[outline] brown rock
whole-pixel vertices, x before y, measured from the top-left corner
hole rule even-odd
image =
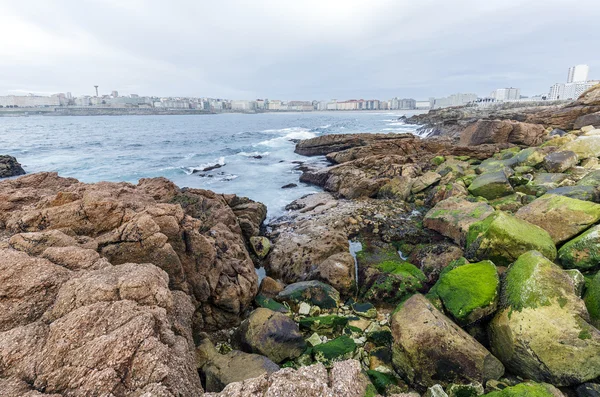
[[[461,133],[460,140],[460,144],[466,146],[497,143],[509,143],[520,144],[530,146],[536,146],[542,143],[545,136],[547,134],[543,126],[506,120],[480,120],[470,125]]]
[[[267,276],[267,277],[263,278],[260,284],[259,290],[259,294],[269,298],[274,298],[280,292],[285,288],[284,284],[272,278]]]

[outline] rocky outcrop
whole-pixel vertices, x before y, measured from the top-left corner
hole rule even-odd
[[[0,178],[12,177],[15,176],[24,175],[25,172],[20,163],[14,157],[6,155],[0,155]]]
[[[543,126],[539,125],[506,120],[481,120],[470,125],[461,132],[460,137],[460,144],[468,146],[473,145],[506,143],[521,144],[521,145],[534,146],[541,144],[547,133]]]
[[[153,265],[126,263],[115,266],[103,261],[96,269],[86,268],[86,261],[82,261],[82,266],[64,267],[64,263],[72,263],[72,252],[54,250],[45,255],[47,259],[9,248],[0,248],[0,296],[1,315],[0,324],[0,376],[3,380],[2,394],[7,396],[36,395],[37,391],[43,390],[45,395],[87,396],[92,395],[139,395],[148,394],[169,396],[202,394],[202,388],[196,372],[191,327],[194,310],[190,297],[182,292],[169,290],[167,273]]]
[[[35,255],[50,247],[79,246],[90,249],[113,265],[128,263],[152,263],[165,271],[169,276],[169,287],[182,291],[190,296],[195,307],[194,326],[196,330],[211,329],[236,324],[253,299],[258,289],[257,277],[246,247],[241,224],[257,230],[261,216],[239,218],[229,204],[234,200],[208,191],[193,189],[181,190],[165,179],[141,179],[138,185],[115,183],[84,184],[72,179],[59,177],[52,173],[40,173],[0,183],[0,227],[11,235],[10,246]],[[76,258],[98,258],[91,251],[70,253],[74,257],[67,262],[74,262]],[[51,250],[44,255],[50,258],[57,253]],[[256,205],[246,201],[245,206]]]

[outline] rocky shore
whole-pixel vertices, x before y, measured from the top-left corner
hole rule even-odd
[[[108,183],[86,184],[48,172],[0,181],[0,396],[204,396],[216,397],[269,396],[396,396],[589,397],[600,396],[600,87],[595,87],[571,105],[532,109],[515,109],[501,117],[488,116],[473,119],[465,109],[438,111],[418,118],[425,128],[444,127],[427,140],[407,134],[328,135],[297,143],[296,152],[308,156],[325,155],[332,165],[322,169],[306,169],[300,180],[323,187],[324,192],[300,198],[288,206],[286,215],[264,226],[266,207],[249,199],[197,189],[180,189],[164,178],[142,179],[138,184]],[[267,274],[259,282],[257,268]]]

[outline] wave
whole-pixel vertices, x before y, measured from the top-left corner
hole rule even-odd
[[[238,155],[246,157],[258,157],[256,156],[265,157],[271,154],[270,153],[269,151],[263,152],[253,151],[255,152],[247,152],[243,151],[236,154]]]
[[[220,157],[216,162],[208,163],[201,164],[195,167],[183,167],[182,165],[181,169],[188,175],[190,175],[199,172],[209,171],[223,166],[226,165],[225,161],[225,157]]]
[[[260,142],[252,146],[257,146],[280,147],[287,144],[288,141],[301,140],[313,138],[317,136],[317,134],[306,129],[295,129],[284,136],[283,136]]]
[[[269,129],[261,131],[259,131],[263,133],[276,134],[287,134],[292,133],[298,131],[305,131],[308,129],[301,127],[286,127],[288,128],[274,129]]]
[[[393,121],[395,122],[388,123],[385,125],[392,126],[402,126],[406,125],[406,123],[401,121]]]

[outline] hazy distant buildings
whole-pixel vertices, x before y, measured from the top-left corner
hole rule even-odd
[[[40,96],[31,94],[26,96],[17,96],[13,95],[5,96],[0,96],[0,106],[7,107],[44,107],[61,106],[61,102],[58,94],[50,96]]]
[[[476,102],[479,97],[475,94],[471,94],[457,93],[447,97],[439,98],[435,98],[433,101],[432,108],[440,108],[458,106],[463,106],[467,104]]]
[[[494,99],[497,101],[516,101],[520,99],[520,89],[511,87],[509,88],[502,88],[494,90],[490,95],[490,98]]]
[[[589,74],[589,65],[577,65],[569,68],[567,79],[567,83],[557,83],[551,86],[548,97],[549,100],[575,100],[586,90],[599,83],[599,81],[588,80]]]
[[[569,68],[567,80],[567,84],[568,83],[588,82],[589,69],[589,65],[577,65]]]
[[[390,110],[409,110],[416,109],[416,100],[409,98],[401,99],[397,97],[396,97],[387,102]]]
[[[416,101],[415,105],[415,109],[420,110],[426,110],[431,109],[432,105],[431,101],[429,100],[425,101]]]
[[[256,102],[252,101],[244,100],[232,100],[231,103],[231,110],[246,111],[252,111],[256,109]]]

